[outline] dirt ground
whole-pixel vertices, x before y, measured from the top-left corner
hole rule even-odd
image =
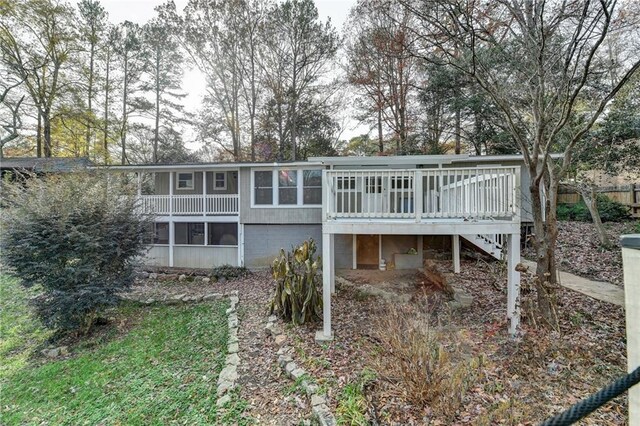
[[[326,393],[329,406],[335,412],[345,401],[343,393],[348,385],[357,381],[364,370],[376,371],[376,379],[364,389],[365,403],[361,408],[370,424],[461,425],[518,424],[533,425],[566,408],[622,375],[626,371],[624,310],[563,288],[559,297],[560,330],[556,332],[533,328],[524,316],[521,335],[516,340],[507,335],[505,272],[498,262],[462,259],[462,272],[453,279],[455,285],[475,298],[470,308],[450,311],[444,296],[415,289],[415,271],[339,271],[356,286],[340,286],[332,301],[334,341],[320,345],[313,339],[322,322],[297,327],[281,324],[295,352],[294,358]],[[394,356],[381,344],[380,335],[389,331],[380,328],[380,319],[384,318],[390,305],[399,306],[399,302],[387,303],[384,298],[359,292],[363,285],[412,295],[405,304],[428,310],[433,322],[459,337],[457,346],[450,348],[466,357],[483,358],[481,372],[464,395],[461,406],[453,416],[438,414],[427,404],[411,404],[402,397],[402,383],[390,381],[379,368],[380,358]],[[295,425],[309,419],[311,411],[310,403],[282,373],[276,362],[278,346],[264,332],[273,282],[268,273],[257,273],[245,278],[224,283],[139,283],[155,293],[159,287],[171,293],[239,290],[239,333],[241,362],[239,368],[240,395],[247,401],[245,416],[256,424]],[[586,419],[582,425],[626,424],[626,397],[620,397]],[[451,261],[440,261],[439,267],[451,277]]]

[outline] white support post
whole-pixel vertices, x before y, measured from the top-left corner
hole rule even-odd
[[[640,367],[640,234],[622,235],[621,240],[623,264],[625,299],[626,326],[627,348],[627,361],[629,374]],[[628,395],[629,419],[629,426],[640,426],[640,387],[637,385],[629,389]]]
[[[510,321],[509,332],[512,336],[516,334],[520,320],[520,305],[519,301],[520,295],[520,273],[516,271],[516,267],[520,262],[520,233],[507,234],[508,265],[507,266],[508,281],[507,286],[507,317]]]
[[[169,176],[169,218],[169,267],[174,267],[174,256],[175,234],[175,224],[172,217],[173,215],[173,203],[174,181],[174,173],[170,171]]]
[[[421,268],[423,266],[424,258],[424,253],[423,255],[424,249],[424,236],[422,235],[418,235],[417,238],[417,251],[420,261]]]
[[[169,267],[173,267],[174,265],[174,256],[175,234],[175,222],[172,221],[174,220],[170,220],[169,223],[169,249],[168,247],[169,253]]]
[[[357,236],[356,234],[352,234],[352,269],[355,270],[357,269]]]
[[[424,204],[423,199],[424,195],[423,180],[423,174],[421,170],[416,170],[414,176],[414,193],[413,206],[415,214],[415,218],[416,222],[420,222],[422,219],[422,213]]]
[[[206,196],[207,194],[207,179],[206,177],[207,173],[206,171],[202,171],[202,212],[203,216],[206,216],[207,212],[207,200]],[[214,178],[214,182],[215,184],[215,180]]]
[[[458,234],[454,234],[452,237],[452,249],[453,259],[454,273],[460,273],[461,268],[460,263],[460,239]]]
[[[138,198],[140,198],[142,194],[142,176],[141,172],[138,172],[137,175],[137,192]]]
[[[238,225],[238,266],[243,267],[244,265],[244,224],[240,223]]]
[[[330,254],[331,252],[330,259],[330,266],[331,290],[331,294],[335,294],[336,290],[335,289],[335,234],[330,234]]]
[[[323,329],[317,332],[315,338],[318,342],[333,340],[333,335],[331,327],[331,263],[330,259],[333,253],[331,251],[331,234],[323,232],[322,250],[323,252],[322,258],[323,294]]]

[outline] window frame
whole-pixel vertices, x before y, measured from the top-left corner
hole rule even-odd
[[[179,191],[188,190],[194,190],[195,188],[195,179],[194,172],[175,172],[176,176],[175,183],[175,189]],[[189,174],[191,177],[190,176],[191,185],[188,187],[179,187],[180,181],[180,176],[181,174],[185,175]]]
[[[322,207],[322,203],[316,204],[304,204],[304,171],[313,170],[318,170],[321,172],[326,169],[322,167],[312,167],[290,166],[284,165],[280,167],[260,167],[252,168],[250,176],[251,192],[251,208],[279,208],[283,209],[292,208],[317,208]],[[297,198],[297,204],[279,204],[279,172],[282,170],[295,170],[297,174],[296,188]],[[256,197],[255,176],[256,172],[263,172],[268,171],[272,172],[272,204],[256,204]]]
[[[207,247],[207,222],[173,222],[174,232],[174,246],[191,247]],[[180,243],[176,242],[178,233],[177,230],[178,225],[185,225],[187,229],[187,241],[189,241],[189,233],[190,227],[187,225],[203,225],[203,244]]]
[[[213,190],[216,191],[226,191],[227,189],[227,172],[225,171],[214,171],[213,174]],[[223,184],[222,188],[217,186],[218,181],[217,176],[219,174],[223,176]]]
[[[303,206],[315,206],[322,205],[322,170],[316,169],[301,169],[299,175],[302,179],[300,184],[302,188],[302,198],[301,202]],[[305,189],[320,189],[320,203],[305,203],[305,196],[304,198]],[[320,173],[320,185],[314,185],[306,186],[304,181],[305,177],[305,172],[312,172],[317,171],[321,172]]]

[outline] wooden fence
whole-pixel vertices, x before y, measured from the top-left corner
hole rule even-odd
[[[630,185],[617,186],[601,187],[596,190],[598,194],[606,196],[612,200],[619,202],[629,207],[630,207],[632,216],[636,218],[640,218],[640,184],[628,184]],[[558,193],[558,203],[574,204],[579,202],[581,199],[581,195],[569,187],[561,186]]]

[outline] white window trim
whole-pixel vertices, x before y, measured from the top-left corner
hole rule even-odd
[[[251,208],[280,209],[314,208],[318,208],[322,207],[322,203],[316,204],[303,204],[303,171],[308,170],[324,170],[323,168],[313,167],[287,167],[284,165],[281,167],[275,167],[271,168],[265,167],[251,169],[250,177],[251,199]],[[297,174],[297,204],[279,205],[279,170],[296,170]],[[255,204],[255,171],[272,171],[272,193],[273,204]]]
[[[216,191],[223,191],[227,190],[227,172],[214,171],[213,174],[213,190]],[[224,178],[224,180],[223,178],[224,183],[223,187],[218,187],[216,186],[217,182],[217,174],[222,174]]]
[[[180,191],[181,190],[193,190],[195,187],[195,181],[194,172],[175,172],[176,174],[175,185],[175,189]],[[179,178],[181,174],[185,174],[183,175],[190,174],[191,176],[191,186],[187,187],[181,188],[179,186],[180,179]]]

